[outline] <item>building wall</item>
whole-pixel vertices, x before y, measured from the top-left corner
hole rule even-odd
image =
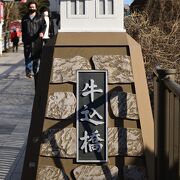
[[[124,32],[124,7],[123,0],[114,0],[110,1],[113,4],[109,5],[109,1],[105,1],[105,6],[100,3],[103,1],[96,0],[87,1],[85,0],[85,5],[80,4],[80,0],[76,0],[75,4],[70,3],[73,1],[60,1],[60,5],[61,27],[61,31],[66,32]]]

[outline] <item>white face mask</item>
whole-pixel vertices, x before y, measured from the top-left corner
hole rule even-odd
[[[48,11],[46,11],[42,14],[44,14],[44,16],[48,16]]]

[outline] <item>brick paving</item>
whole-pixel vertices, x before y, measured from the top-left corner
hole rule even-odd
[[[13,52],[4,53],[0,58],[0,180],[21,180],[21,175],[24,157],[25,148],[26,146],[25,144],[27,139],[30,122],[31,116],[32,107],[34,96],[34,83],[33,79],[28,79],[25,77],[24,66],[23,49],[21,46],[18,53],[11,53]]]

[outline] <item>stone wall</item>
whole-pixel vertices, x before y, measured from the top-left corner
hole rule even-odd
[[[146,180],[148,176],[152,174],[150,168],[152,163],[147,161],[154,161],[149,154],[153,151],[152,140],[152,127],[149,104],[147,96],[147,89],[145,81],[145,76],[142,58],[139,46],[125,33],[67,33],[59,33],[55,45],[49,47],[45,46],[43,51],[39,77],[33,108],[32,117],[28,140],[22,179],[54,180],[67,179],[99,179]],[[92,70],[108,70],[108,107],[107,112],[108,126],[107,130],[108,160],[105,164],[101,162],[95,163],[88,163],[76,162],[76,103],[77,99],[76,94],[76,71],[81,69]],[[131,43],[131,49],[129,44],[127,43]],[[148,137],[149,133],[151,137]]]
[[[51,73],[50,86],[62,86],[66,83],[70,83],[76,85],[76,70],[83,69],[94,69],[99,70],[104,69],[108,70],[108,84],[115,86],[108,95],[108,104],[112,118],[108,120],[117,123],[121,123],[126,119],[134,123],[139,120],[138,109],[136,99],[136,95],[132,92],[127,92],[124,90],[116,87],[133,85],[134,81],[130,56],[124,55],[97,55],[93,55],[90,59],[79,55],[71,58],[65,58],[59,57],[53,59],[52,71]],[[145,166],[125,165],[119,169],[120,167],[117,163],[95,164],[87,165],[89,164],[76,164],[74,161],[75,166],[68,172],[66,170],[47,164],[39,165],[37,177],[38,180],[45,179],[69,179],[73,178],[78,179],[119,179],[120,175],[123,179],[146,180],[146,173]],[[48,158],[73,159],[75,162],[76,154],[76,128],[73,124],[73,127],[49,128],[43,132],[40,150],[40,156],[43,158]],[[115,159],[122,156],[133,157],[144,157],[144,150],[141,129],[137,127],[138,128],[125,127],[110,125],[108,128],[108,157]],[[74,91],[69,91],[68,88],[64,91],[60,90],[49,93],[47,101],[45,117],[52,121],[56,120],[63,123],[70,119],[74,125],[76,121],[75,117],[76,107],[76,95]]]

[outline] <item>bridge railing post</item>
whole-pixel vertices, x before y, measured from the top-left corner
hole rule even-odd
[[[167,180],[169,180],[169,176],[168,172],[169,166],[169,160],[168,155],[169,157],[170,139],[170,110],[170,95],[169,91],[165,86],[163,80],[167,78],[173,80],[175,79],[176,70],[172,69],[168,70],[161,69],[157,69],[155,73],[154,80],[154,111],[155,139],[155,147],[156,167],[156,180],[162,179]]]

